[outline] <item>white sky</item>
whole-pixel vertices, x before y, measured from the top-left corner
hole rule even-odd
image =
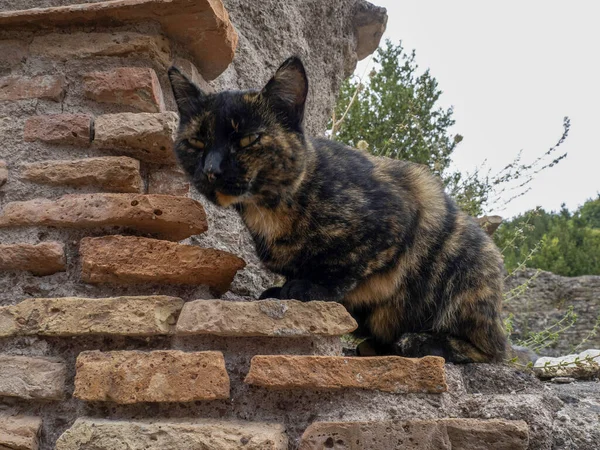
[[[454,0],[370,0],[376,4],[387,8],[389,19],[385,37],[397,44],[401,39],[406,50],[416,49],[416,60],[422,70],[430,68],[442,91],[441,106],[454,106],[455,128],[451,131],[465,136],[453,157],[458,170],[472,170],[486,160],[492,169],[500,170],[522,149],[525,163],[533,160],[556,142],[561,135],[563,116],[570,116],[572,125],[570,136],[560,149],[569,155],[561,163],[537,176],[529,193],[513,202],[504,211],[494,211],[507,218],[540,205],[548,210],[557,210],[563,202],[572,210],[600,191],[600,148],[598,136],[600,125],[600,1],[590,0],[567,1],[547,0],[506,0],[501,2]],[[357,74],[363,74],[366,59],[358,65]]]

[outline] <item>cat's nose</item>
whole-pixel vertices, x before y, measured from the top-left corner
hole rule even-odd
[[[212,153],[207,156],[203,169],[203,171],[209,181],[213,182],[221,175],[222,171],[221,167],[222,157],[219,153]]]

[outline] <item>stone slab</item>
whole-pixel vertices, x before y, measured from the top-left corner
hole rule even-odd
[[[92,119],[90,115],[82,114],[54,114],[50,115],[39,115],[31,117],[26,121],[24,131],[24,140],[28,142],[40,141],[52,144],[58,144],[73,145],[85,147],[90,146],[91,136],[91,127]]]
[[[42,422],[41,418],[32,416],[9,416],[0,414],[0,450],[38,450],[38,434],[40,430]]]
[[[27,271],[40,276],[49,275],[66,270],[65,252],[63,244],[58,242],[44,242],[37,244],[20,243],[14,244],[0,244],[0,270],[10,270]]]
[[[60,361],[55,359],[0,354],[0,396],[39,400],[59,400],[64,398],[66,377],[66,365]]]

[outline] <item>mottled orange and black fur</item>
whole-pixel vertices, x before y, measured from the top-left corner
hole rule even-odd
[[[260,298],[337,301],[344,304],[360,325],[357,334],[369,338],[369,345],[379,354],[397,354],[407,356],[438,355],[454,362],[484,362],[501,360],[505,352],[506,340],[500,315],[503,288],[502,263],[498,250],[483,230],[446,195],[440,182],[424,166],[385,158],[376,158],[333,141],[306,137],[302,128],[304,106],[308,90],[307,76],[299,59],[289,58],[262,91],[230,91],[213,94],[205,94],[173,67],[169,73],[180,114],[180,126],[176,146],[178,159],[198,190],[217,205],[236,207],[254,239],[257,253],[268,269],[287,277],[284,286],[268,289]]]

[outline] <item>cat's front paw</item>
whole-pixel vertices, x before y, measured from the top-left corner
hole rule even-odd
[[[266,299],[280,299],[284,297],[281,297],[282,287],[272,287],[267,289],[259,296],[259,300]]]
[[[312,300],[311,295],[314,285],[310,281],[304,280],[291,280],[283,284],[285,285],[281,288],[280,299],[293,299],[303,301],[308,301]]]

